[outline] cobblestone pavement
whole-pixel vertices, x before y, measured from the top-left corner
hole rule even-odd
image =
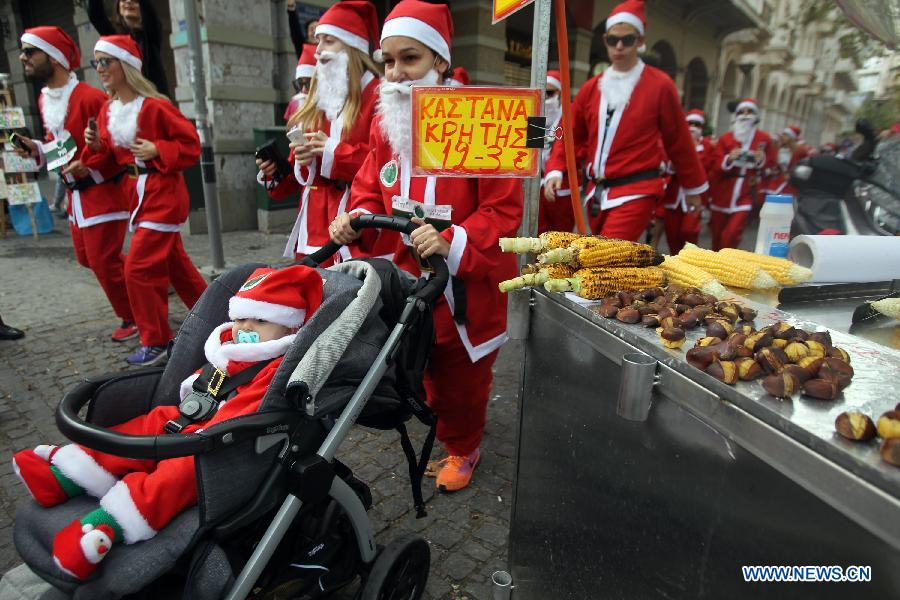
[[[26,499],[28,494],[12,472],[10,459],[12,452],[42,443],[63,441],[54,424],[54,410],[63,393],[88,375],[125,370],[124,358],[133,350],[133,343],[117,344],[107,338],[117,322],[91,272],[75,263],[68,233],[56,233],[37,240],[10,235],[0,241],[0,314],[7,323],[27,331],[24,340],[0,343],[0,573],[20,563],[12,543],[12,525],[16,504]],[[439,600],[490,598],[489,577],[494,570],[506,568],[506,550],[514,468],[518,348],[508,344],[498,358],[480,467],[470,488],[451,495],[435,495],[429,479],[424,487],[430,515],[417,521],[412,510],[406,466],[395,432],[385,433],[356,429],[339,455],[373,491],[374,506],[370,513],[381,544],[404,532],[415,532],[427,539],[432,549],[432,571],[425,597]],[[248,232],[225,233],[226,259],[232,264],[271,260],[281,254],[285,236]],[[202,266],[210,262],[207,236],[185,236],[185,244],[195,263]],[[171,296],[170,315],[174,330],[187,313],[175,296]]]

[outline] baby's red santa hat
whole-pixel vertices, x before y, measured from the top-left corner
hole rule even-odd
[[[22,43],[36,47],[58,62],[67,70],[71,71],[80,67],[80,53],[77,45],[65,31],[55,26],[40,26],[25,30],[20,39]]]
[[[96,43],[94,49],[95,52],[101,52],[112,56],[140,71],[142,67],[143,57],[141,52],[137,44],[134,39],[127,35],[102,36]]]
[[[562,79],[560,71],[556,70],[548,70],[546,82],[548,87],[553,86],[558,90],[562,90],[561,78]]]
[[[616,24],[624,23],[635,27],[641,36],[645,35],[646,27],[645,5],[644,0],[626,0],[615,7],[606,22],[606,29],[607,31]]]
[[[295,78],[311,78],[314,74],[317,61],[315,57],[317,46],[313,44],[304,44],[295,72]]]
[[[796,125],[793,124],[786,127],[782,132],[795,140],[799,139],[801,133],[801,129]]]
[[[705,115],[703,111],[698,109],[692,109],[687,113],[686,117],[687,123],[697,123],[701,125],[705,124]]]
[[[453,21],[449,7],[444,4],[431,4],[417,0],[401,0],[387,16],[381,34],[381,42],[390,37],[399,36],[407,37],[419,41],[449,63],[451,62],[451,41],[453,33]]]
[[[292,329],[302,326],[322,304],[324,281],[317,271],[305,266],[297,265],[282,269],[262,268],[255,270],[229,303],[229,317],[233,320],[248,318],[260,319],[278,324]]]
[[[321,16],[315,31],[316,36],[321,35],[329,35],[335,37],[345,44],[369,55],[374,43],[377,48],[378,32],[378,19],[375,7],[367,0],[345,0],[335,4]]]

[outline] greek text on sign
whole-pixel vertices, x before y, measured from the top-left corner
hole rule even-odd
[[[539,157],[537,149],[526,147],[529,116],[539,116],[542,108],[539,90],[530,88],[468,86],[459,88],[414,86],[412,90],[413,125],[413,175],[435,175],[469,177],[533,177],[538,173]]]

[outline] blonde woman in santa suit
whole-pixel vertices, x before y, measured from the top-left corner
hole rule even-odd
[[[521,220],[523,205],[522,181],[513,178],[411,177],[411,85],[438,85],[449,73],[452,19],[448,6],[405,0],[395,7],[384,23],[381,41],[386,76],[380,87],[380,99],[369,155],[353,182],[349,214],[340,214],[331,227],[331,239],[344,245],[360,238],[349,226],[350,215],[361,213],[391,214],[396,202],[415,201],[450,214],[452,225],[440,232],[418,219],[419,228],[410,235],[410,247],[395,232],[383,231],[368,251],[377,254],[391,252],[395,263],[412,274],[421,273],[411,249],[425,259],[435,253],[446,258],[452,279],[434,310],[436,337],[424,382],[428,401],[438,417],[437,436],[450,455],[438,464],[436,485],[445,492],[466,488],[479,461],[494,360],[506,338],[506,300],[497,288],[500,281],[516,274],[515,257],[500,252],[497,239],[515,235]],[[358,241],[365,247],[372,239],[368,236]]]
[[[173,336],[168,323],[168,287],[170,283],[188,308],[192,307],[206,287],[206,283],[185,252],[180,235],[181,227],[188,217],[189,197],[181,171],[196,163],[200,154],[200,143],[195,128],[166,97],[158,93],[152,83],[141,75],[141,52],[129,36],[106,36],[99,39],[94,50],[96,69],[111,98],[97,117],[97,131],[88,127],[84,133],[87,145],[80,158],[89,168],[101,168],[114,163],[125,169],[122,186],[131,203],[129,227],[133,234],[125,265],[125,277],[134,317],[140,332],[141,347],[126,360],[132,365],[150,365],[165,359],[166,346]]]
[[[306,133],[305,139],[291,142],[290,162],[294,174],[278,179],[275,165],[270,161],[257,161],[260,171],[258,178],[273,199],[290,199],[300,192],[301,198],[298,215],[284,251],[284,256],[300,258],[317,250],[329,240],[328,225],[335,216],[347,210],[351,182],[368,154],[370,125],[374,116],[377,94],[379,70],[369,54],[377,35],[378,23],[374,6],[366,0],[346,0],[332,6],[320,19],[316,29],[317,48],[315,72],[308,95],[299,109],[288,121],[288,129],[296,127]],[[341,249],[345,259],[351,257],[348,249]]]

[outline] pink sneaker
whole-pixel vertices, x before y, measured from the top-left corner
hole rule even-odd
[[[440,469],[437,474],[436,485],[439,490],[443,492],[451,492],[460,490],[468,486],[470,482],[475,469],[480,461],[480,450],[476,448],[473,452],[466,456],[449,456],[443,459],[436,464]]]
[[[121,325],[112,332],[111,339],[116,342],[123,342],[138,336],[139,332],[137,326],[132,322],[123,321]]]

